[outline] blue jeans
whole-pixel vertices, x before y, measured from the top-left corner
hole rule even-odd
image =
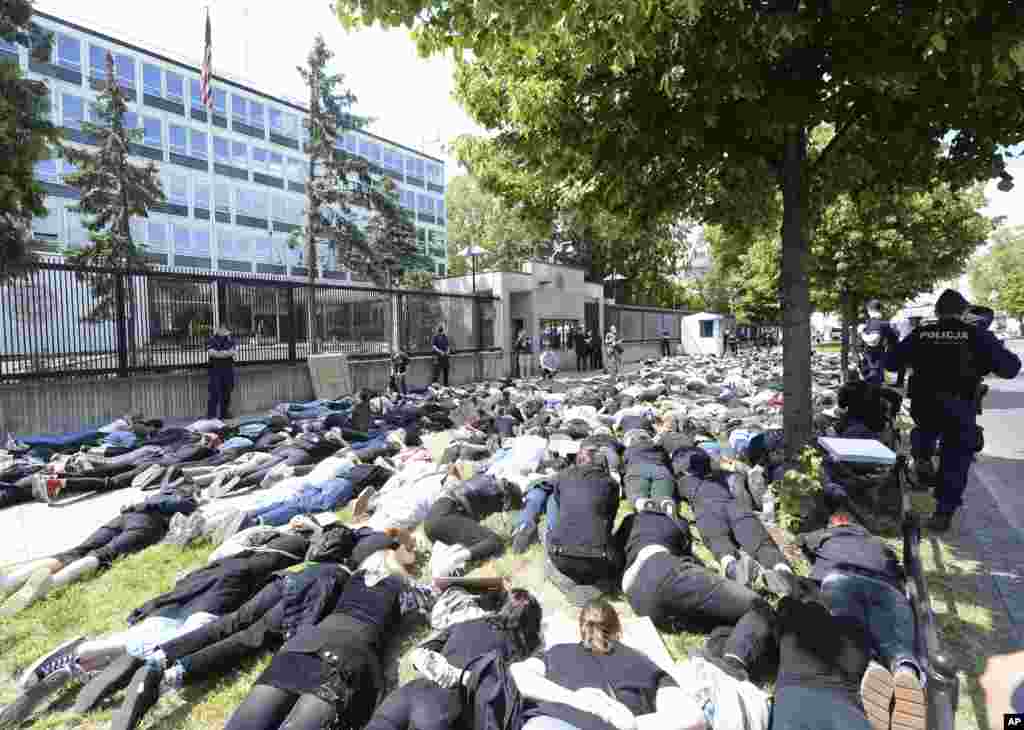
[[[822,583],[821,594],[832,615],[853,618],[864,626],[870,636],[881,662],[891,668],[900,662],[909,662],[917,667],[913,649],[914,631],[914,620],[911,607],[905,596],[893,586],[882,580],[840,571],[835,571],[827,575]]]
[[[771,730],[871,730],[871,726],[862,710],[843,690],[797,686],[783,686],[777,690],[773,706],[770,726]]]
[[[520,517],[517,526],[517,530],[526,525],[536,524],[541,514],[546,512],[547,527],[550,532],[557,524],[558,513],[557,504],[549,489],[542,487],[535,486],[528,491],[524,499],[524,506],[520,513]]]
[[[956,398],[947,398],[927,400],[919,396],[912,400],[911,413],[916,425],[911,434],[912,453],[917,459],[930,460],[934,454],[937,440],[941,437],[939,484],[936,489],[937,511],[952,514],[962,503],[962,494],[966,490],[970,466],[974,458],[974,447],[977,439],[976,404],[971,400]]]
[[[578,730],[576,727],[563,720],[549,716],[536,716],[527,720],[521,730]]]
[[[353,498],[354,487],[350,480],[338,478],[328,480],[318,487],[304,487],[297,495],[249,511],[243,524],[243,528],[254,525],[261,519],[263,525],[278,526],[287,524],[292,517],[303,514],[310,514],[334,510],[344,506]]]

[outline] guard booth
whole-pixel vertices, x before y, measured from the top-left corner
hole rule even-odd
[[[709,355],[722,356],[724,352],[724,330],[725,318],[721,315],[713,313],[702,312],[683,318],[682,327],[682,346],[684,354],[691,355]]]

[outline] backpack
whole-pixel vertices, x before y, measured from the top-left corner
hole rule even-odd
[[[339,523],[334,523],[326,527],[312,539],[305,559],[309,562],[323,562],[344,563],[351,555],[356,543],[355,532],[348,527]]]
[[[521,727],[524,702],[512,677],[507,660],[498,651],[492,651],[471,661],[464,671],[468,678],[464,683],[466,693],[462,718],[465,730],[517,730]]]

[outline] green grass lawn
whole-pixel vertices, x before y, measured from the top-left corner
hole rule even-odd
[[[98,636],[124,629],[128,612],[172,586],[180,575],[204,564],[214,546],[204,543],[184,549],[162,544],[121,560],[94,580],[74,585],[0,625],[0,705],[12,699],[15,672],[61,641],[80,635]],[[961,667],[961,700],[957,715],[957,730],[981,730],[985,728],[984,699],[977,681],[988,656],[1008,650],[1008,637],[993,627],[993,609],[978,594],[974,577],[985,568],[942,542],[930,540],[923,545],[922,557],[943,638]],[[269,654],[245,662],[218,680],[192,684],[179,693],[165,696],[142,727],[166,730],[204,730],[222,727],[269,661]],[[514,584],[535,592],[547,612],[562,611],[571,616],[575,612],[544,575],[542,547],[535,545],[524,555],[506,554],[475,569],[471,574],[508,576]],[[78,728],[90,730],[109,727],[111,709],[121,702],[120,694],[108,705],[84,717],[74,717],[69,711],[79,687],[69,686],[30,728]],[[427,635],[427,628],[403,630],[387,663],[391,682],[405,682],[414,675],[406,656]],[[704,644],[705,635],[685,632],[660,632],[671,656],[679,661]],[[798,572],[806,574],[808,567],[780,530],[771,531]],[[508,537],[513,524],[512,515],[496,515],[485,524]],[[694,553],[711,569],[718,569],[715,561],[694,531]],[[627,603],[619,596],[613,603],[625,618],[634,616]],[[425,547],[427,539],[419,531],[417,538]],[[345,510],[338,515],[346,522],[350,515]],[[628,513],[624,505],[617,519]]]

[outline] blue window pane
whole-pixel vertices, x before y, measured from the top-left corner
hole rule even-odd
[[[232,116],[239,121],[246,122],[248,118],[248,108],[246,99],[233,93],[231,98],[232,112]]]
[[[84,116],[84,103],[82,98],[77,96],[66,93],[62,95],[62,104],[63,110],[62,125],[70,129],[80,129]]]
[[[261,129],[265,127],[264,116],[264,109],[262,104],[254,101],[249,101],[249,112],[248,116],[250,125]]]
[[[184,81],[181,75],[168,71],[166,74],[167,96],[168,99],[182,100],[184,97]]]
[[[129,111],[124,113],[124,126],[128,129],[134,129],[138,127],[139,123],[138,114]]]
[[[216,113],[223,115],[227,115],[227,95],[224,90],[217,88],[212,89],[213,108]]]
[[[215,160],[222,162],[230,162],[230,149],[228,140],[220,137],[214,137],[213,144]]]
[[[151,64],[143,64],[143,84],[145,93],[157,96],[162,96],[162,72],[160,68]]]
[[[206,133],[195,130],[191,130],[191,143],[190,148],[192,156],[197,158],[206,159],[208,155],[207,146],[207,137]]]
[[[173,152],[180,154],[187,154],[187,130],[183,127],[176,125],[169,125],[169,135],[170,147]]]
[[[238,142],[232,142],[232,158],[235,164],[244,167],[248,167],[248,150],[245,144]]]
[[[80,43],[78,39],[60,33],[57,37],[57,64],[75,70],[81,70],[81,56]]]
[[[117,75],[118,83],[122,86],[129,88],[135,88],[135,62],[133,57],[123,54],[117,54],[115,57],[115,70]]]
[[[148,146],[162,148],[162,121],[158,118],[145,117],[143,122],[144,134],[144,143]]]
[[[106,79],[106,59],[107,49],[90,44],[89,50],[90,54],[90,76],[95,79]]]

